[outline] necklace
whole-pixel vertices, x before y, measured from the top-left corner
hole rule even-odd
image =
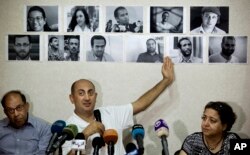
[[[222,140],[223,138],[222,136],[221,138],[213,147],[209,145],[205,137],[204,138],[206,143],[209,150],[215,150],[218,146]]]

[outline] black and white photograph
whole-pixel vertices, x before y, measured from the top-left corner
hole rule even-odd
[[[123,62],[123,39],[121,35],[89,35],[86,40],[86,61],[93,62]]]
[[[66,6],[64,12],[64,28],[65,32],[99,32],[99,10],[99,6]]]
[[[28,35],[24,34],[20,35],[19,34],[17,35],[8,35],[8,60],[28,61],[30,60],[39,61],[40,59],[40,39],[39,35]]]
[[[26,9],[26,16],[27,22],[26,30],[29,32],[57,32],[59,31],[58,16],[58,6],[27,6]]]
[[[203,7],[191,7],[190,10],[190,28],[191,34],[225,34],[229,33],[229,7],[206,6],[205,6]]]
[[[132,36],[127,36],[125,44],[126,50],[126,62],[148,63],[161,63],[163,62],[164,52],[164,37],[162,36],[148,36],[134,35],[130,35]]]
[[[247,36],[217,36],[211,37],[213,36],[209,37],[209,50],[208,54],[209,58],[209,63],[247,63]]]
[[[48,35],[47,45],[48,49],[47,51],[48,55],[48,61],[80,61],[81,57],[80,59],[80,36],[78,35]]]
[[[105,32],[126,32],[139,33],[143,33],[143,7],[141,6],[107,6],[106,9],[106,15]]]
[[[183,33],[183,7],[166,7],[160,6],[158,7],[150,7],[150,32],[153,33]]]
[[[201,63],[205,62],[203,60],[204,42],[204,38],[200,36],[172,36],[174,37],[169,37],[169,51],[169,55],[174,63]]]
[[[64,37],[63,35],[49,35],[48,38],[48,61],[61,61],[65,60],[65,57],[67,53],[63,51],[65,50],[63,49],[67,49],[64,44],[65,44]]]

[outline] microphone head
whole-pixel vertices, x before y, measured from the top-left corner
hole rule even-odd
[[[137,136],[140,135],[141,135],[142,138],[144,138],[145,132],[143,126],[140,124],[135,124],[132,128],[132,136],[135,140]]]
[[[94,110],[94,115],[96,119],[96,121],[101,122],[101,115],[99,110],[97,109],[98,110]]]
[[[127,144],[125,149],[127,154],[132,154],[130,153],[135,152],[137,154],[138,153],[136,145],[133,143],[129,143]]]
[[[67,136],[66,140],[72,140],[75,136],[76,138],[76,136],[78,132],[77,126],[73,124],[70,124],[68,125],[63,129],[62,134],[66,134]]]
[[[117,142],[118,138],[118,134],[116,130],[112,129],[108,129],[104,131],[103,136],[104,141],[107,145],[109,142],[113,142],[115,144]]]
[[[92,142],[92,146],[95,148],[97,145],[100,149],[102,146],[106,146],[105,145],[104,141],[102,137],[95,137]]]
[[[162,119],[158,119],[160,120],[156,121],[154,127],[158,137],[165,136],[167,137],[169,134],[169,128],[165,121]]]
[[[82,139],[80,140],[85,140],[85,137],[83,133],[77,133],[77,136],[76,134],[75,139],[80,139],[78,140]]]
[[[58,120],[52,124],[51,128],[51,132],[52,134],[56,133],[61,134],[62,132],[62,131],[66,125],[65,121],[61,120]]]

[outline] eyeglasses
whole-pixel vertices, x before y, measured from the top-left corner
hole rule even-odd
[[[34,22],[35,20],[39,22],[44,19],[43,18],[42,16],[38,16],[34,18],[33,17],[29,17],[28,20],[30,22]]]
[[[19,112],[24,110],[24,108],[25,104],[21,104],[19,105],[15,108],[11,108],[7,107],[5,109],[6,112],[10,114],[14,114],[15,112],[15,110]]]
[[[14,45],[18,48],[24,47],[25,48],[27,48],[30,44],[29,43],[19,44],[19,43]]]

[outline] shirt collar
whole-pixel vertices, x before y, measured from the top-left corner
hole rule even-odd
[[[203,28],[201,24],[199,31],[199,33],[205,34],[206,33]],[[216,25],[211,33],[217,33],[218,32],[216,27]]]

